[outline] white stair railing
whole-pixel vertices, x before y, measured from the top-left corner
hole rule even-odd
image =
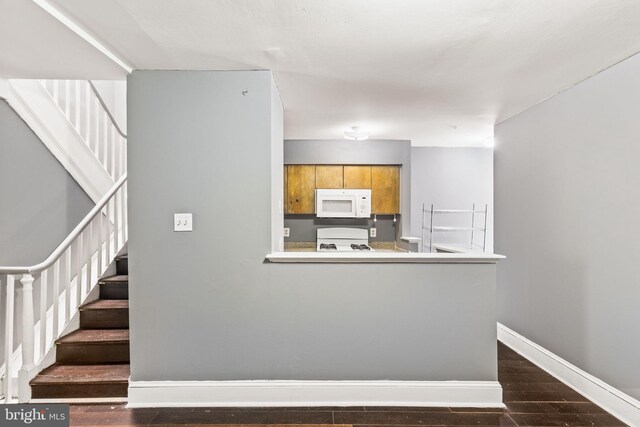
[[[120,128],[94,85],[91,81],[77,80],[40,80],[41,83],[95,156],[115,182],[126,172],[127,154],[127,136]]]
[[[19,402],[28,402],[32,396],[29,382],[44,366],[46,356],[78,310],[82,302],[95,286],[98,279],[113,260],[128,238],[127,195],[126,171],[111,189],[46,260],[36,265],[21,267],[0,267],[0,289],[3,294],[3,306],[0,312],[4,314],[4,365],[0,369],[2,376],[2,393],[5,403],[14,400],[14,379],[17,371]],[[39,308],[34,308],[34,284],[39,297]],[[15,295],[16,286],[19,290],[20,304],[16,304]],[[35,322],[36,313],[40,319]],[[20,327],[14,327],[14,321]],[[16,360],[16,355],[22,356]]]

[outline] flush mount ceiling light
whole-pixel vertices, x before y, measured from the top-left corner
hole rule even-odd
[[[359,126],[354,126],[349,130],[344,131],[344,135],[346,139],[358,141],[363,140],[365,140],[369,138],[369,132],[367,131],[362,130]]]

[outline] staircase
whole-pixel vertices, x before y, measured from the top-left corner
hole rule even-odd
[[[45,260],[37,264],[18,266],[0,266],[0,315],[3,328],[0,362],[0,401],[4,403],[26,403],[34,399],[108,398],[126,397],[129,373],[128,288],[127,257],[116,256],[128,240],[127,151],[126,135],[121,131],[92,82],[61,80],[10,80],[6,90],[9,103],[97,204]],[[117,275],[103,279],[107,265],[117,264]],[[95,301],[94,287],[99,284],[100,299]],[[79,323],[80,329],[68,333]]]
[[[116,398],[125,398],[127,394],[129,371],[129,334],[128,289],[128,256],[124,255],[116,258],[116,275],[102,278],[98,282],[100,299],[79,306],[80,318],[80,328],[56,340],[56,363],[41,372],[30,382],[33,399]]]

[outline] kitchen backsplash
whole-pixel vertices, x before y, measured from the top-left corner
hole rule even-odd
[[[290,229],[290,233],[289,237],[285,237],[285,242],[316,242],[316,232],[317,228],[336,227],[371,228],[375,225],[372,219],[340,219],[316,218],[315,215],[285,215],[284,220],[284,227]],[[396,241],[396,227],[400,222],[400,215],[397,215],[397,222],[393,223],[393,215],[377,215],[377,222],[375,223],[376,233],[376,237],[369,237],[370,242],[383,241]]]

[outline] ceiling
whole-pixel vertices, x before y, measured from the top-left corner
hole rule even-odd
[[[48,0],[54,6],[94,36],[135,69],[272,69],[285,107],[285,137],[290,139],[321,138],[341,138],[343,130],[357,124],[371,131],[371,138],[410,139],[414,145],[481,146],[492,139],[493,125],[640,51],[640,1],[634,0],[234,0]],[[6,58],[0,59],[0,74],[7,77],[33,75],[34,70],[88,78],[122,78],[126,73],[95,52],[87,52],[82,40],[71,41],[58,22],[44,23],[37,6],[26,0],[0,0],[1,7],[36,8],[36,13],[22,15],[29,19],[11,23],[13,30],[26,35],[30,51],[22,49],[25,42],[20,39],[12,49],[18,59],[7,64]]]
[[[87,78],[102,79],[124,79],[127,73],[103,54],[30,0],[0,0],[0,78],[54,78],[77,79]]]

